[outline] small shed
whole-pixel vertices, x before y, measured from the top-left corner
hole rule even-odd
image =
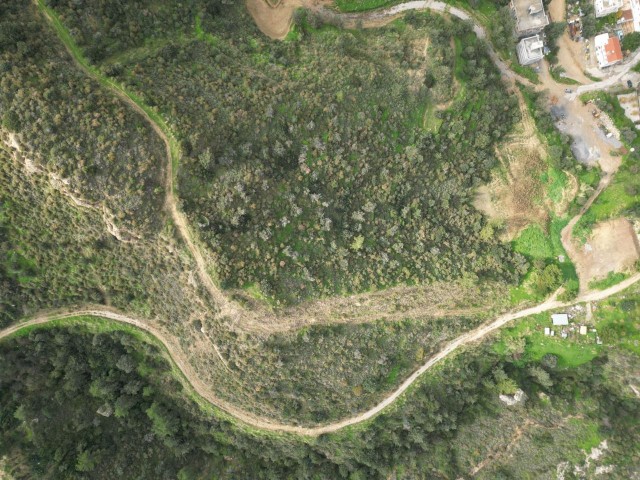
[[[553,325],[556,326],[564,326],[569,324],[569,319],[567,314],[565,313],[561,313],[563,314],[552,314],[551,316]]]
[[[545,336],[549,336],[550,334],[550,329],[549,327],[545,327],[544,330],[544,334]]]
[[[586,335],[587,333],[587,326],[585,325],[581,325],[579,331],[580,335]]]

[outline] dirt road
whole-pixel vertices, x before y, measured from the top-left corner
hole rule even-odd
[[[164,345],[170,358],[183,374],[189,386],[204,399],[240,421],[259,429],[312,436],[335,432],[349,426],[364,422],[376,416],[393,403],[426,372],[451,354],[465,346],[478,342],[514,320],[560,308],[565,308],[579,303],[603,300],[622,291],[640,280],[640,273],[606,290],[586,292],[572,302],[560,302],[552,298],[537,306],[500,316],[492,322],[480,326],[460,336],[449,343],[412,374],[395,390],[382,401],[367,411],[334,423],[313,427],[304,427],[274,422],[269,419],[251,414],[217,397],[210,387],[203,382],[193,368],[178,344],[158,329],[144,321],[110,309],[87,309],[42,315],[0,331],[0,341],[7,338],[25,328],[79,316],[101,317],[134,326],[149,333]]]
[[[481,326],[460,336],[448,344],[411,375],[394,391],[381,402],[369,410],[335,423],[309,428],[277,423],[246,412],[218,398],[194,370],[176,339],[168,338],[157,328],[141,320],[113,310],[106,309],[89,309],[43,315],[0,332],[0,339],[8,337],[24,328],[80,315],[106,318],[131,325],[147,331],[161,342],[192,388],[205,399],[234,417],[256,428],[311,436],[334,432],[351,425],[358,424],[374,417],[400,397],[418,378],[439,362],[460,348],[481,340],[513,320],[582,302],[601,300],[617,293],[640,280],[639,273],[617,285],[602,291],[585,292],[573,302],[561,303],[552,298],[538,306],[500,316],[492,322]],[[179,160],[179,154],[170,133],[160,118],[154,119],[144,107],[135,102],[121,86],[103,77],[80,56],[79,51],[59,22],[40,1],[34,0],[47,19],[52,25],[74,59],[86,73],[107,87],[147,120],[165,143],[167,151],[167,208],[177,228],[194,258],[201,281],[225,315],[236,315],[240,308],[232,303],[213,282],[208,272],[206,259],[193,239],[184,216],[177,208],[173,192],[173,164]],[[399,14],[410,10],[425,9],[448,13],[464,20],[472,21],[471,15],[462,10],[437,1],[413,1],[379,12],[340,16],[345,21],[373,22],[390,19]],[[490,56],[504,76],[510,79],[517,79],[523,83],[530,83],[513,73],[490,47]],[[480,38],[485,38],[485,31],[480,25],[474,24],[473,29]],[[590,205],[604,186],[594,193],[587,205]],[[578,216],[572,220],[574,226],[578,220]]]
[[[62,32],[64,28],[60,22],[44,4],[41,0],[34,0],[35,4],[55,31],[69,53],[79,67],[91,78],[110,89],[115,95],[145,119],[165,144],[166,154],[166,172],[165,185],[166,197],[165,204],[176,228],[186,244],[196,263],[198,276],[220,310],[223,315],[233,315],[237,313],[238,306],[232,303],[213,282],[207,268],[207,264],[200,250],[195,244],[188,227],[188,223],[184,215],[178,210],[174,194],[174,178],[173,165],[179,163],[179,151],[176,140],[172,138],[168,128],[161,128],[157,120],[152,119],[147,110],[135,101],[124,88],[117,83],[101,75],[97,70],[90,66],[84,58],[79,55],[79,49],[72,42],[71,38]]]

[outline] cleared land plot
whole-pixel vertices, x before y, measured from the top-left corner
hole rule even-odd
[[[630,222],[624,218],[619,218],[614,220],[599,223],[594,226],[592,234],[587,241],[576,253],[577,257],[574,261],[578,269],[579,277],[585,285],[594,280],[604,278],[611,272],[618,272],[623,271],[633,266],[640,256],[637,237]]]

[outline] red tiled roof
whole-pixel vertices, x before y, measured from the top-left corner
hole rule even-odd
[[[611,36],[608,42],[605,47],[605,51],[608,63],[613,63],[619,61],[623,59],[620,42],[617,36]]]
[[[624,21],[625,22],[629,21],[633,21],[633,13],[631,9],[627,9],[629,10],[624,10],[620,12],[620,20]]]

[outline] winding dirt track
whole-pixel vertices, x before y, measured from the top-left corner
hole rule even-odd
[[[411,375],[382,401],[370,409],[359,414],[334,423],[312,427],[303,427],[273,422],[269,419],[257,416],[238,408],[216,396],[209,386],[202,382],[178,345],[159,330],[141,320],[113,310],[89,309],[42,315],[0,331],[0,340],[7,338],[24,328],[79,316],[101,317],[134,326],[151,334],[164,345],[169,355],[196,393],[217,407],[239,420],[253,427],[265,430],[311,436],[335,432],[349,426],[361,423],[373,418],[394,402],[417,381],[419,377],[458,349],[481,340],[510,322],[517,319],[559,308],[567,307],[578,303],[603,300],[622,291],[640,280],[640,273],[606,290],[588,292],[571,302],[561,302],[551,299],[537,306],[517,312],[502,315],[490,323],[482,325],[460,336],[449,343]]]
[[[177,153],[173,152],[171,144],[176,140],[170,139],[170,135],[153,120],[146,110],[141,107],[130,95],[125,89],[115,82],[107,80],[88,65],[78,54],[65,38],[59,35],[58,28],[59,20],[53,16],[40,0],[33,0],[35,5],[51,25],[70,55],[83,72],[98,82],[109,87],[114,94],[145,119],[165,144],[167,161],[166,166],[167,171],[165,180],[166,200],[166,207],[175,226],[196,263],[198,276],[220,310],[222,315],[230,315],[237,312],[236,308],[212,280],[207,268],[207,264],[200,250],[195,244],[188,226],[188,222],[182,212],[179,211],[174,194],[174,179],[173,164],[178,162]]]
[[[586,292],[572,302],[560,302],[552,298],[537,306],[500,316],[490,323],[482,325],[460,336],[449,343],[411,375],[382,401],[367,411],[334,423],[313,427],[305,427],[276,423],[244,411],[217,397],[210,387],[202,382],[176,341],[165,336],[160,330],[140,319],[103,307],[88,308],[80,310],[43,314],[32,319],[0,331],[0,341],[25,328],[79,316],[101,317],[134,326],[151,334],[165,346],[170,357],[196,392],[208,401],[244,423],[260,429],[312,436],[333,432],[371,419],[394,402],[417,381],[420,376],[458,349],[481,340],[513,320],[582,302],[601,300],[618,293],[640,280],[640,274],[637,274],[606,290]],[[169,136],[140,105],[136,103],[122,87],[104,79],[82,60],[65,40],[61,38],[71,55],[86,73],[103,84],[107,84],[115,94],[143,116],[163,140],[167,151],[167,207],[176,226],[196,262],[199,276],[212,297],[219,305],[223,313],[234,313],[236,308],[214,283],[209,275],[204,257],[192,238],[185,217],[177,208],[173,191],[173,173],[172,168],[174,157]],[[467,21],[472,21],[471,16],[463,10],[435,1],[413,1],[379,12],[345,16],[346,20],[380,18],[393,17],[404,11],[429,9],[450,14]],[[498,58],[496,53],[490,48],[491,57],[503,74],[510,79],[517,79],[527,83],[513,72]],[[55,29],[57,21],[38,0],[33,1]],[[473,29],[479,37],[485,38],[484,28],[474,23]],[[600,187],[591,198],[591,203],[600,192]],[[582,213],[572,220],[574,226]]]

